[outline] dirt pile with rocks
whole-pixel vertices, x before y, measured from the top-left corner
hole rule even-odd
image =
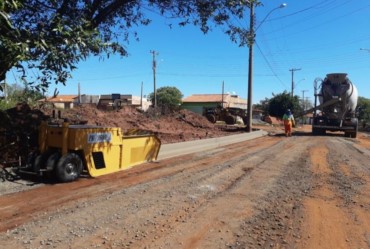
[[[153,111],[143,112],[133,107],[127,106],[117,110],[104,110],[98,109],[93,105],[81,105],[71,109],[62,111],[61,116],[68,119],[73,123],[84,123],[92,125],[98,125],[112,127],[120,127],[124,133],[129,133],[135,130],[154,132],[160,139],[162,144],[209,138],[229,135],[238,132],[243,132],[242,128],[237,128],[227,129],[223,126],[212,124],[203,116],[187,110],[182,110],[165,115],[156,113]]]
[[[18,164],[18,161],[26,162],[31,154],[38,149],[38,128],[42,120],[55,124],[61,124],[67,120],[72,124],[77,124],[96,125],[104,127],[120,127],[125,135],[136,134],[155,133],[160,140],[162,144],[175,143],[186,141],[225,136],[233,134],[245,132],[243,127],[234,127],[226,129],[226,127],[210,123],[205,117],[187,110],[182,110],[163,115],[151,109],[147,112],[141,111],[131,106],[126,106],[117,110],[105,110],[99,109],[94,105],[79,105],[72,109],[64,110],[57,110],[45,105],[35,109],[25,104],[20,104],[15,107],[4,111],[0,111],[0,179],[8,179],[14,177],[3,170],[7,168]]]

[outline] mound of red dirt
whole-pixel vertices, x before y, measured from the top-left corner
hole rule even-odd
[[[63,118],[67,118],[72,122],[80,122],[94,125],[98,125],[112,127],[120,127],[123,131],[128,133],[132,130],[140,130],[153,132],[157,134],[163,144],[168,143],[172,143],[192,140],[216,137],[230,135],[230,132],[217,125],[212,124],[203,116],[187,110],[181,110],[175,113],[167,114],[165,115],[157,114],[153,111],[143,112],[129,106],[126,106],[118,110],[103,110],[97,109],[95,105],[81,105],[71,109],[62,111],[61,115]]]

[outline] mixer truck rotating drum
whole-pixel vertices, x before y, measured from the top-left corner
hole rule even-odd
[[[357,105],[358,92],[356,87],[348,78],[346,73],[330,73],[332,74],[327,74],[324,80],[318,79],[315,80],[315,103],[312,130],[313,135],[324,135],[328,131],[343,131],[346,137],[351,137],[355,138],[357,135],[358,125],[358,121],[355,110]],[[317,98],[319,99],[320,105],[317,106]],[[320,86],[316,85],[321,82]]]

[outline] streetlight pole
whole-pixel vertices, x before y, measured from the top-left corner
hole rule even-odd
[[[272,12],[277,9],[286,7],[288,5],[284,3],[277,7],[271,10],[265,17],[257,27],[258,28],[254,29],[254,19],[255,21],[254,7],[256,0],[249,0],[250,16],[250,26],[248,34],[247,39],[249,50],[249,57],[248,78],[248,85],[247,106],[247,128],[246,126],[247,132],[251,132],[252,130],[252,103],[253,69],[253,46],[255,42],[255,33],[258,29]]]

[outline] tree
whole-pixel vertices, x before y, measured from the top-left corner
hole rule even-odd
[[[363,97],[359,97],[358,100],[357,110],[358,116],[359,121],[363,124],[365,124],[365,125],[370,123],[370,99],[365,98]]]
[[[43,95],[39,92],[34,90],[35,89],[31,89],[25,85],[24,87],[18,84],[14,84],[10,85],[6,84],[6,100],[4,95],[3,99],[0,99],[0,109],[3,109],[2,110],[14,107],[16,104],[22,102],[22,103],[26,103],[31,106],[34,106],[37,102],[37,100],[43,99]],[[7,83],[5,83],[0,84],[3,85]]]
[[[292,97],[290,93],[289,93],[285,91],[283,93],[277,94],[273,94],[273,98],[269,99],[268,106],[268,111],[269,115],[277,117],[282,117],[287,109],[289,109],[294,113],[300,113],[302,112],[302,108],[300,104],[299,98],[296,94],[296,96]]]
[[[244,14],[250,4],[261,5],[257,0],[242,1],[228,0],[199,0],[195,1],[173,0],[67,0],[51,1],[29,0],[1,0],[0,8],[0,82],[4,81],[6,74],[11,68],[15,67],[25,74],[25,68],[35,69],[38,75],[34,82],[28,82],[38,89],[46,89],[52,82],[65,84],[77,63],[91,55],[108,56],[113,53],[117,53],[123,56],[127,55],[126,45],[130,38],[139,39],[134,29],[137,25],[149,25],[151,21],[147,16],[148,11],[157,13],[167,18],[170,26],[175,23],[181,26],[192,24],[199,27],[205,34],[215,26],[222,26],[224,31],[232,40],[242,45],[246,44],[247,31],[241,27]]]
[[[158,107],[162,109],[162,112],[177,110],[180,106],[182,102],[182,99],[183,95],[180,90],[175,87],[171,87],[167,86],[166,87],[162,87],[157,89],[157,95],[156,93]],[[153,103],[154,103],[154,93],[150,93],[148,97],[149,100]]]
[[[255,104],[254,107],[255,109],[259,109],[262,110],[263,114],[264,115],[268,115],[269,113],[269,101],[271,100],[266,97],[264,100],[260,100],[260,103],[259,104]]]

